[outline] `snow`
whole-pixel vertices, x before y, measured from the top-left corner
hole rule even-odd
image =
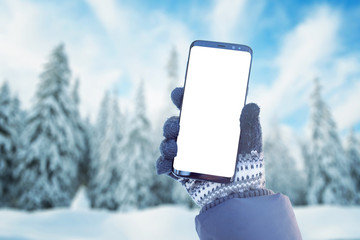
[[[198,214],[198,210],[189,210],[182,207],[171,205],[165,205],[145,210],[125,213],[84,209],[79,203],[78,208],[66,209],[60,209],[48,211],[39,211],[31,213],[8,209],[4,209],[0,210],[0,240],[32,240],[59,239],[66,240],[105,239],[109,240],[114,239],[130,240],[135,239],[155,239],[159,240],[164,239],[197,239],[197,235],[195,229],[194,217]],[[295,208],[295,213],[304,239],[360,239],[360,207],[315,206],[307,207]]]
[[[81,187],[78,191],[73,200],[71,206],[71,210],[85,210],[89,208],[90,207],[89,200],[86,195],[86,191],[85,187]]]
[[[305,239],[360,239],[360,230],[359,226],[360,222],[360,207],[351,207],[329,206],[313,206],[311,207],[299,207],[295,209],[295,214],[304,240]]]
[[[197,213],[180,207],[166,206],[141,211],[137,211],[126,213],[114,213],[106,211],[76,210],[63,209],[50,211],[41,211],[33,213],[29,213],[11,210],[0,210],[0,239],[35,239],[39,240],[46,239],[62,239],[66,240],[85,239],[167,239],[195,239],[197,237],[194,226],[194,217]]]

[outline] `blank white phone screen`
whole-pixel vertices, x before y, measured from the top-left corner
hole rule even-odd
[[[236,160],[240,133],[240,115],[245,101],[251,60],[251,56],[250,52],[199,46],[192,46],[190,53],[184,95],[180,119],[180,130],[177,140],[178,148],[178,152],[173,164],[174,169],[184,171],[195,173],[227,177],[231,178],[234,174]]]

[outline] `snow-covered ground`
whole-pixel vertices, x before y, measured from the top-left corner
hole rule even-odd
[[[136,211],[125,213],[116,213],[105,211],[98,211],[90,210],[86,207],[87,203],[85,196],[82,191],[76,198],[71,208],[46,211],[40,211],[32,213],[7,209],[0,209],[0,240],[46,240],[50,239],[54,240],[59,239],[63,240],[104,239],[108,240],[115,239],[119,239],[123,240],[130,239],[154,239],[158,240],[167,239],[197,239],[197,236],[194,225],[194,218],[199,210],[189,210],[185,208],[177,206],[162,206],[141,211]],[[360,239],[360,207],[315,206],[317,207],[303,207],[294,209],[304,239]]]
[[[348,207],[326,206],[316,206],[312,207],[307,207],[295,208],[295,214],[304,240],[305,239],[360,239],[360,207]]]
[[[11,210],[0,210],[0,239],[13,240],[37,240],[60,239],[64,240],[87,239],[155,239],[159,240],[164,239],[198,239],[194,227],[194,218],[198,211],[191,211],[181,207],[171,206],[163,206],[155,208],[146,210],[127,213],[114,213],[103,211],[64,209],[31,213]],[[295,211],[302,234],[305,239],[360,239],[360,207],[339,207],[324,206],[318,207],[295,208]]]
[[[127,213],[113,213],[105,211],[77,210],[71,210],[65,209],[32,213],[28,213],[10,210],[0,210],[0,239],[15,240],[23,240],[28,239],[35,240],[53,240],[60,239],[64,240],[85,239],[102,239],[106,240],[115,239],[119,240],[134,239],[196,239],[196,233],[194,229],[194,217],[196,212],[187,210],[179,207],[165,206],[152,209]]]

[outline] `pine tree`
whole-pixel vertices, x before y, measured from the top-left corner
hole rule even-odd
[[[20,135],[23,128],[23,113],[20,109],[20,103],[17,97],[13,98],[12,99],[10,91],[7,81],[2,86],[0,93],[0,197],[0,206],[8,206],[12,207],[14,204],[14,200],[16,193],[16,178],[14,172],[14,170],[17,164],[17,154],[21,146],[20,141]]]
[[[83,123],[84,145],[84,150],[83,157],[80,162],[79,165],[79,174],[78,172],[79,179],[81,184],[87,187],[88,187],[90,183],[91,171],[92,162],[94,161],[93,156],[94,156],[93,151],[94,153],[95,149],[93,149],[95,139],[94,128],[89,119],[89,117],[87,117],[85,121]]]
[[[354,129],[352,129],[348,137],[347,142],[347,150],[346,152],[347,158],[349,162],[350,168],[350,175],[354,183],[356,190],[355,202],[356,204],[360,204],[360,145],[358,140],[355,135]]]
[[[15,155],[13,158],[13,166],[11,169],[11,174],[13,182],[12,181],[11,191],[10,196],[11,194],[11,199],[8,205],[10,207],[16,207],[16,202],[19,191],[20,184],[19,183],[19,178],[16,171],[17,167],[20,163],[21,160],[19,156],[21,152],[24,148],[24,140],[22,139],[22,135],[24,131],[25,127],[26,112],[20,108],[20,103],[19,99],[16,95],[12,100],[11,105],[10,117],[11,121],[11,126],[14,131],[13,139],[16,147],[15,150]]]
[[[175,47],[173,47],[170,53],[170,54],[166,67],[167,75],[168,79],[167,88],[167,92],[166,96],[169,96],[173,89],[178,86],[179,74],[178,52],[177,51]],[[172,115],[178,114],[178,110],[176,109],[171,101],[169,101],[169,97],[168,97],[166,103],[166,105],[162,113],[164,118],[160,120],[162,121]],[[162,127],[162,122],[160,124]],[[159,141],[162,138],[160,137]]]
[[[173,47],[170,54],[170,58],[169,59],[166,67],[169,80],[168,90],[171,92],[177,85],[176,86],[179,77],[178,68],[178,55],[177,51],[175,47]]]
[[[11,172],[11,168],[14,155],[14,148],[13,150],[14,143],[12,138],[13,128],[12,130],[9,123],[10,119],[10,102],[11,102],[8,84],[5,82],[1,88],[0,97],[0,197],[0,207],[7,205],[10,200],[9,187],[10,189],[12,179]]]
[[[94,131],[89,131],[89,134],[92,135],[93,141],[90,142],[92,151],[90,153],[90,158],[91,160],[89,164],[88,175],[88,182],[87,194],[90,200],[91,205],[92,209],[98,207],[97,200],[99,193],[100,195],[99,188],[100,180],[98,180],[99,176],[99,171],[105,164],[103,159],[106,159],[105,155],[105,151],[102,149],[104,141],[108,123],[109,115],[110,96],[108,92],[105,92],[102,100],[97,118],[96,124],[92,130]]]
[[[96,162],[94,161],[91,184],[89,187],[89,194],[91,202],[91,206],[94,208],[106,208],[110,210],[117,210],[120,205],[119,197],[122,191],[120,187],[121,175],[122,170],[123,167],[121,163],[122,159],[121,153],[124,134],[124,122],[121,115],[118,103],[118,98],[113,95],[110,97],[107,93],[103,99],[98,122],[98,140],[96,143],[97,154],[96,155]]]
[[[76,155],[75,157],[78,161],[79,164],[78,171],[79,184],[87,185],[88,179],[88,168],[90,159],[89,158],[89,153],[90,149],[89,148],[90,140],[88,135],[89,133],[89,129],[87,129],[91,126],[86,124],[81,118],[79,110],[80,99],[79,94],[79,90],[80,80],[76,77],[73,87],[71,91],[71,99],[73,103],[69,106],[73,106],[71,115],[71,123],[73,127],[73,134],[75,139],[75,143],[74,150]]]
[[[18,96],[16,96],[12,98],[11,106],[10,117],[12,119],[11,123],[14,127],[16,134],[16,142],[21,142],[21,134],[23,131],[25,127],[25,125],[26,113],[25,111],[21,109],[20,102]]]
[[[96,124],[96,135],[98,139],[104,138],[108,123],[108,119],[110,119],[109,114],[110,116],[110,95],[108,91],[106,91],[104,96],[103,97],[99,111]]]
[[[80,82],[79,78],[76,78],[74,84],[72,91],[72,98],[76,106],[78,106],[80,102],[79,92],[79,88]]]
[[[264,149],[266,172],[266,187],[273,190],[273,191],[282,193],[288,196],[291,200],[294,205],[298,205],[305,204],[305,180],[298,168],[295,161],[293,157],[290,153],[288,148],[284,142],[283,137],[278,126],[275,123],[273,129],[269,136],[265,139],[264,144]]]
[[[172,193],[174,186],[175,181],[171,179],[164,175],[155,175],[153,179],[152,184],[150,188],[153,196],[153,205],[170,204],[174,203],[172,197],[171,193]],[[154,166],[154,170],[155,172],[155,168]],[[155,160],[155,155],[154,157]]]
[[[48,62],[45,66],[45,70],[40,76],[40,82],[37,89],[36,96],[36,104],[28,115],[26,129],[22,137],[26,142],[26,148],[21,154],[21,163],[17,168],[21,189],[21,194],[17,202],[18,207],[30,210],[42,208],[48,208],[64,206],[69,206],[78,186],[78,177],[77,179],[79,155],[78,146],[80,139],[75,129],[75,120],[78,117],[73,115],[75,111],[76,107],[70,96],[69,83],[71,73],[69,67],[67,57],[64,51],[64,45],[61,44],[53,50]]]
[[[165,176],[157,176],[155,181],[158,181],[158,191],[154,191],[159,198],[159,203],[173,203],[190,207],[195,207],[194,203],[187,193],[185,189],[181,185],[177,183],[172,179]],[[178,86],[179,74],[179,58],[178,53],[175,46],[171,50],[169,58],[166,67],[167,74],[168,80],[167,96],[169,96],[173,89]],[[172,115],[178,115],[179,113],[175,106],[172,103],[168,97],[167,104],[163,111],[163,117],[157,127],[155,136],[157,136],[157,138],[153,140],[156,144],[156,150],[155,154],[156,158],[160,155],[158,148],[158,144],[161,140],[163,136],[158,133],[162,133],[162,127],[165,119]]]
[[[97,121],[91,133],[93,137],[93,141],[91,143],[91,159],[90,166],[88,172],[89,183],[87,190],[87,194],[89,198],[91,207],[94,208],[100,208],[97,200],[99,196],[97,195],[101,194],[99,187],[101,180],[99,180],[100,170],[105,164],[103,159],[105,159],[104,154],[105,156],[104,150],[100,147],[104,147],[103,143],[105,138],[105,135],[108,123],[109,115],[110,96],[108,91],[106,91],[102,99],[102,100],[97,117]]]
[[[155,204],[155,197],[151,190],[155,176],[153,146],[149,139],[150,139],[151,130],[150,123],[146,115],[146,110],[144,94],[144,87],[142,82],[138,89],[136,99],[135,112],[130,121],[129,132],[128,131],[126,142],[123,149],[124,155],[124,161],[122,164],[123,172],[121,180],[121,191],[120,198],[122,211],[134,208],[138,208],[141,209]]]
[[[307,198],[309,204],[347,204],[352,202],[355,189],[350,177],[349,168],[349,161],[346,161],[345,154],[339,138],[334,120],[328,107],[322,98],[320,85],[317,79],[315,81],[315,87],[311,97],[311,137],[309,143],[309,157],[306,161],[306,166],[308,170],[309,189]]]
[[[173,182],[175,183],[173,186],[171,193],[172,194],[171,196],[173,200],[174,204],[180,205],[184,206],[188,208],[197,208],[197,206],[193,200],[191,198],[184,187],[179,183],[177,182]]]
[[[151,186],[150,187],[153,199],[153,205],[172,204],[176,203],[184,205],[190,207],[193,202],[183,187],[173,179],[167,176],[163,175],[158,175],[154,174]],[[159,142],[157,138],[152,136],[156,136],[155,132],[154,134],[151,134],[151,138],[153,143],[153,165],[151,170],[155,172],[156,171],[155,166],[155,161],[158,157],[160,155],[159,150],[158,142]]]

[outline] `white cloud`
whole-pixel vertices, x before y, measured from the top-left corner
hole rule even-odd
[[[166,104],[171,104],[168,91],[168,85],[165,67],[170,54],[171,47],[175,45],[179,53],[179,65],[182,67],[178,70],[181,74],[185,72],[185,68],[188,49],[191,42],[191,31],[181,22],[162,12],[136,12],[131,6],[123,5],[118,5],[113,1],[100,2],[89,0],[88,2],[92,8],[102,25],[106,30],[114,47],[114,51],[118,56],[119,63],[125,70],[133,82],[133,86],[135,87],[142,78],[145,82],[147,102],[149,109],[148,111],[152,119],[156,119],[164,108]],[[122,26],[118,27],[114,22],[124,22],[128,24],[127,28]],[[123,99],[127,104],[130,103],[129,99]],[[108,11],[111,7],[110,16],[108,16]],[[179,79],[181,85],[184,79]],[[162,120],[166,116],[159,116]],[[133,106],[123,106],[130,108]],[[137,89],[132,87],[133,91]]]
[[[65,42],[66,47],[66,51],[69,57],[70,65],[73,75],[80,77],[80,82],[81,112],[84,114],[93,114],[97,108],[104,90],[109,88],[115,82],[116,82],[121,74],[121,69],[111,69],[99,66],[98,62],[106,58],[102,52],[104,49],[99,39],[95,34],[88,32],[81,24],[67,18],[61,10],[54,5],[41,5],[35,2],[14,1],[9,0],[7,1],[2,1],[2,9],[6,9],[6,12],[1,12],[0,17],[2,24],[0,31],[0,71],[1,73],[0,80],[7,79],[10,83],[12,90],[18,94],[21,100],[23,108],[29,109],[33,103],[33,98],[39,79],[39,75],[43,70],[43,66],[53,48],[61,42]]]
[[[64,3],[59,7],[55,4],[41,4],[35,1],[30,2],[6,0],[0,2],[0,8],[5,10],[0,12],[0,81],[8,79],[13,90],[18,93],[25,107],[29,108],[44,64],[51,50],[61,41],[65,42],[73,77],[80,77],[81,112],[85,115],[90,114],[94,118],[104,91],[112,88],[122,81],[131,81],[131,94],[142,78],[145,82],[148,111],[153,120],[166,118],[160,114],[165,106],[171,104],[165,67],[172,47],[176,46],[179,53],[179,86],[183,83],[188,50],[190,42],[198,37],[192,28],[184,22],[162,11],[150,10],[144,11],[114,0],[99,1],[91,0],[87,1],[94,15],[88,14],[81,16],[82,20],[74,19],[71,6]],[[265,130],[274,117],[281,119],[295,113],[298,109],[307,104],[312,78],[318,77],[325,82],[324,95],[334,110],[334,116],[341,130],[359,121],[357,97],[359,86],[353,83],[350,89],[346,88],[349,80],[359,75],[359,61],[357,52],[339,58],[338,53],[340,42],[339,30],[341,23],[341,13],[324,5],[315,8],[300,23],[284,36],[278,56],[269,60],[278,73],[274,82],[252,89],[251,93],[262,108],[262,118]],[[209,29],[213,39],[238,42],[240,32],[246,39],[252,37],[251,28],[258,21],[264,6],[263,2],[258,3],[255,10],[252,1],[228,1],[215,1],[207,18],[207,22],[201,22],[205,32]],[[132,94],[121,97],[121,107],[131,109]],[[346,90],[336,92],[339,87]]]
[[[114,1],[88,1],[97,19],[88,14],[80,21],[74,18],[72,6],[65,3],[60,7],[55,4],[42,4],[35,2],[28,2],[7,0],[0,3],[1,9],[7,9],[0,13],[1,24],[0,29],[0,80],[8,79],[13,90],[18,93],[25,108],[31,107],[33,98],[40,74],[51,50],[60,42],[64,42],[72,71],[74,77],[80,77],[80,94],[81,102],[80,109],[83,115],[90,115],[94,118],[105,90],[114,88],[118,82],[126,78],[132,82],[132,92],[140,80],[144,79],[147,90],[148,112],[153,119],[158,117],[161,110],[165,104],[171,104],[167,87],[167,81],[165,68],[172,46],[176,46],[180,56],[180,73],[184,73],[191,32],[183,23],[162,12],[142,12]],[[123,108],[131,108],[132,98],[131,94],[121,98]],[[180,79],[181,84],[184,79]]]
[[[350,87],[347,91],[342,91],[341,96],[337,102],[333,104],[334,115],[337,125],[340,130],[351,128],[360,122],[360,94],[359,96],[360,91],[360,82],[356,82],[355,84]],[[360,62],[358,62],[358,67],[360,64]],[[360,76],[358,73],[358,80]]]
[[[1,11],[0,16],[1,25],[0,32],[0,81],[8,80],[13,91],[17,93],[21,99],[24,106],[29,107],[32,97],[34,94],[38,76],[44,60],[45,52],[39,49],[38,44],[43,44],[46,46],[42,40],[37,44],[37,40],[35,36],[40,30],[36,23],[39,18],[39,10],[34,6],[26,2],[12,1],[2,1],[0,5],[0,9],[5,9],[8,11]]]
[[[211,31],[213,36],[222,41],[230,39],[233,32],[237,25],[241,17],[244,13],[246,4],[247,1],[243,0],[244,1],[219,0],[214,2],[213,9],[209,16],[209,24],[211,27]]]
[[[326,6],[321,6],[314,9],[313,12],[285,36],[279,51],[279,55],[274,59],[269,59],[269,61],[274,61],[274,68],[278,68],[278,74],[276,78],[269,87],[265,86],[260,87],[254,94],[262,107],[262,120],[268,128],[272,118],[276,118],[281,119],[286,116],[293,114],[302,106],[307,103],[311,87],[312,80],[316,77],[321,77],[322,73],[319,69],[323,69],[323,66],[328,64],[331,57],[335,53],[338,40],[337,36],[340,23],[340,17],[338,13]]]
[[[203,24],[207,27],[209,27],[211,38],[218,41],[244,43],[248,42],[254,34],[253,28],[258,22],[260,16],[263,10],[265,5],[264,1],[232,0],[215,0],[207,17],[207,21]]]
[[[119,6],[119,2],[112,0],[101,0],[103,1],[95,0],[87,0],[87,2],[91,7],[95,14],[103,24],[103,25],[107,30],[108,32],[112,33],[116,32],[122,35],[128,34],[130,29],[130,25],[132,24],[131,19],[133,19],[136,13],[131,11],[129,8],[123,8],[123,6]]]
[[[341,131],[351,128],[360,122],[360,104],[360,85],[359,81],[360,77],[360,51],[353,51],[344,56],[333,56],[331,62],[323,72],[321,79],[323,90],[323,95],[331,110],[338,127]]]
[[[274,81],[270,84],[262,85],[252,90],[251,97],[256,98],[262,109],[262,120],[265,130],[271,127],[271,122],[275,119],[280,120],[290,116],[297,116],[297,111],[304,107],[309,107],[309,100],[314,78],[319,78],[323,88],[323,95],[324,99],[329,105],[339,129],[343,130],[351,127],[360,121],[360,102],[359,91],[360,93],[360,84],[357,82],[360,77],[360,61],[358,51],[353,51],[345,54],[340,52],[344,49],[342,45],[342,36],[340,34],[340,30],[343,23],[341,12],[335,10],[325,5],[317,7],[300,23],[293,29],[285,35],[278,56],[268,61],[274,61],[273,68],[278,69],[278,73]]]

